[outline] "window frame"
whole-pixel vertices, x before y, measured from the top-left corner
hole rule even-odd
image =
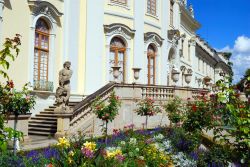
[[[36,42],[36,35],[38,35],[38,45],[37,47],[35,43],[34,46],[34,63],[35,65],[35,60],[36,58],[38,59],[37,64],[37,75],[35,75],[35,66],[34,66],[33,71],[34,69],[34,75],[33,73],[34,80],[37,79],[37,81],[41,81],[41,52],[43,52],[47,53],[47,60],[46,77],[46,81],[48,81],[49,69],[49,58],[50,48],[49,50],[50,42],[50,29],[48,24],[45,19],[39,18],[37,21],[36,26],[40,19],[45,22],[48,29],[48,31],[47,33],[42,31],[39,31],[36,27],[35,30],[35,37],[34,42]],[[48,39],[48,49],[43,48],[41,47],[42,37],[47,37]],[[37,56],[35,56],[35,51],[39,52]]]
[[[125,44],[123,40],[124,39],[122,39],[118,37],[113,37],[110,42],[109,52],[111,53],[112,52],[116,53],[114,55],[114,66],[118,66],[119,57],[119,53],[123,53],[123,61],[122,65],[123,65],[122,69],[123,69],[122,73],[123,75],[122,82],[124,82],[125,84],[126,80],[126,51],[127,49]],[[120,47],[112,45],[111,44],[111,43],[114,38],[117,38],[123,42],[124,46],[125,47]]]
[[[151,16],[154,17],[158,17],[158,0],[150,0],[145,1],[147,2],[146,5],[146,14]],[[153,1],[155,2],[154,7],[154,11],[152,7],[152,5]],[[153,10],[154,12],[152,12]]]

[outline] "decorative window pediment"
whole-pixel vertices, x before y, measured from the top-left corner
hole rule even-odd
[[[128,40],[132,39],[134,36],[135,32],[136,31],[131,29],[127,26],[122,24],[117,23],[117,24],[104,25],[104,31],[107,36],[111,36],[117,34],[118,34],[124,37]]]
[[[28,0],[28,3],[33,15],[38,16],[36,15],[43,14],[47,16],[54,22],[58,22],[58,18],[62,16],[64,14],[60,12],[55,6],[50,3],[46,1],[42,1]]]
[[[153,43],[157,44],[158,47],[162,45],[164,39],[160,37],[157,33],[152,32],[148,32],[144,34],[144,39],[145,43]]]

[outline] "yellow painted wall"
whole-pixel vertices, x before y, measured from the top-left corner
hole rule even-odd
[[[23,85],[28,81],[29,67],[28,57],[29,47],[29,32],[28,30],[30,26],[30,20],[28,19],[30,15],[27,1],[21,0],[15,1],[17,0],[11,0],[5,5],[8,5],[4,7],[3,14],[3,20],[2,27],[3,25],[1,44],[2,44],[5,38],[10,37],[8,38],[12,38],[16,35],[14,34],[18,34],[22,35],[22,36],[21,40],[22,44],[20,48],[20,54],[18,58],[17,58],[15,62],[11,62],[10,67],[8,73],[11,79],[13,79],[15,85],[19,88]]]
[[[30,51],[34,50],[30,47],[31,39],[31,32],[31,28],[33,21],[31,13],[32,13],[29,6],[28,1],[24,0],[11,0],[5,4],[3,11],[3,20],[2,27],[3,25],[1,45],[6,37],[12,38],[15,34],[19,34],[22,36],[21,39],[22,44],[20,48],[20,53],[17,59],[13,62],[11,62],[11,66],[8,72],[11,79],[13,79],[17,89],[20,89],[23,85],[31,80],[33,80],[33,76],[31,76],[31,68],[30,64],[33,64],[33,59],[30,58]],[[62,38],[63,30],[62,31],[63,24],[63,20],[61,16],[60,21],[61,25],[58,25],[55,32],[54,31],[55,37],[55,51],[54,55],[49,55],[55,57],[54,64],[54,86],[58,85],[58,73],[62,66],[62,59],[61,59],[63,51],[63,36]],[[63,2],[56,0],[50,0],[49,2],[57,8],[61,13],[63,8]]]

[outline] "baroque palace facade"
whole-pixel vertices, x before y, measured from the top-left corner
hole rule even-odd
[[[55,92],[55,89],[58,84],[58,73],[65,61],[71,61],[71,68],[73,72],[71,84],[72,94],[89,95],[104,85],[113,80],[112,67],[117,66],[121,67],[118,80],[123,83],[134,83],[134,74],[132,68],[141,68],[139,80],[137,82],[142,84],[157,85],[162,85],[201,88],[206,87],[204,84],[204,78],[210,78],[210,83],[209,87],[219,79],[221,72],[229,74],[230,70],[227,64],[228,62],[223,53],[217,52],[212,48],[202,39],[196,35],[196,30],[200,28],[200,24],[194,19],[194,10],[191,6],[187,6],[186,0],[0,0],[0,40],[2,44],[6,37],[12,37],[17,33],[22,35],[22,43],[20,55],[11,67],[9,73],[15,84],[19,87],[25,83],[31,82],[36,91],[46,91]],[[186,77],[191,77],[191,82],[187,81]],[[173,74],[179,74],[174,77]]]

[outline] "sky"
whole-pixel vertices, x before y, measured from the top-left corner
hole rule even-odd
[[[232,52],[231,62],[233,62],[234,80],[233,82],[235,83],[240,80],[243,76],[247,68],[250,68],[250,0],[188,0],[188,4],[192,4],[194,9],[195,19],[201,24],[201,28],[197,32],[200,36],[206,40],[210,45],[218,51],[228,51]]]

